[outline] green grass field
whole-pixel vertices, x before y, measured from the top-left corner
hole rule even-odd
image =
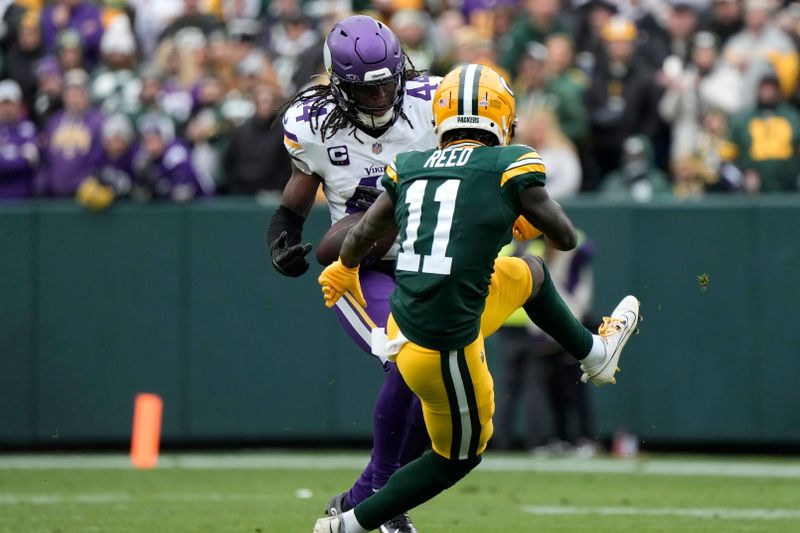
[[[800,459],[733,459],[660,456],[637,460],[595,459],[541,459],[523,455],[489,453],[483,464],[456,487],[410,513],[422,533],[479,532],[732,532],[751,531],[800,532]],[[266,453],[165,455],[154,471],[131,470],[124,456],[0,455],[0,532],[57,532],[309,532],[329,497],[349,486],[365,460],[365,454]]]

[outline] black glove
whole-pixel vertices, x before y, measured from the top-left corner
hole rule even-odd
[[[309,263],[305,257],[311,250],[313,246],[309,243],[301,244],[300,243],[290,246],[287,245],[287,232],[283,231],[275,241],[270,246],[273,265],[278,272],[289,277],[298,277],[304,274],[309,268]]]
[[[375,187],[361,185],[356,187],[355,192],[352,198],[354,201],[357,208],[365,211],[373,204],[383,191]]]

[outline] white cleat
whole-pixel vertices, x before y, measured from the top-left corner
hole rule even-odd
[[[619,370],[618,363],[621,352],[632,333],[636,330],[639,319],[639,311],[640,303],[634,296],[628,295],[620,302],[609,317],[603,317],[603,321],[598,330],[605,346],[605,358],[600,363],[588,368],[581,364],[581,368],[584,372],[581,378],[582,383],[586,383],[590,380],[597,386],[616,383],[615,375]]]
[[[314,526],[313,533],[344,533],[344,526],[341,515],[337,515],[319,518]]]

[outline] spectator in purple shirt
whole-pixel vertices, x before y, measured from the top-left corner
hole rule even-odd
[[[109,208],[116,199],[127,197],[131,192],[134,180],[133,159],[135,148],[135,140],[134,131],[129,119],[125,115],[115,114],[105,118],[101,132],[102,146],[102,152],[98,164],[93,173],[80,184],[76,197],[79,204],[92,211],[101,211]]]
[[[106,118],[102,130],[103,151],[96,175],[100,183],[109,186],[113,189],[116,198],[125,197],[130,194],[133,184],[135,174],[133,165],[133,161],[136,148],[136,136],[130,121],[125,115],[117,114]]]
[[[174,137],[174,128],[172,122],[164,115],[148,115],[141,118],[138,123],[141,145],[135,157],[134,166],[137,176],[137,181],[133,196],[137,199],[161,198],[180,202],[189,200],[195,197],[204,196],[213,194],[213,184],[198,173],[192,163],[188,146]]]
[[[28,198],[31,194],[34,173],[38,163],[38,152],[35,142],[35,127],[31,122],[21,119],[21,107],[22,93],[18,84],[12,80],[5,80],[0,83],[0,200]]]
[[[37,178],[36,188],[39,196],[62,197],[74,195],[79,185],[93,170],[97,165],[102,151],[100,136],[103,118],[100,112],[90,106],[88,90],[88,76],[84,70],[71,70],[64,75],[63,110],[55,115],[48,121],[43,140],[42,155],[42,167]]]
[[[90,68],[96,65],[99,57],[99,47],[103,32],[103,27],[99,8],[86,0],[56,0],[53,4],[42,11],[41,20],[42,32],[45,48],[49,52],[54,52],[57,44],[56,40],[62,31],[68,29],[75,30],[79,35],[85,51],[85,58]]]

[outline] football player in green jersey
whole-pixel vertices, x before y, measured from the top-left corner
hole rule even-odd
[[[542,260],[496,256],[513,235],[526,239],[541,233],[555,249],[568,250],[576,245],[575,229],[559,205],[550,199],[544,187],[545,166],[535,150],[526,146],[508,146],[515,121],[514,96],[503,78],[488,67],[472,64],[459,67],[444,77],[433,98],[434,125],[439,141],[439,149],[399,154],[383,175],[384,192],[345,238],[338,260],[324,270],[319,279],[327,306],[331,306],[347,291],[365,307],[358,277],[358,265],[373,243],[387,232],[398,227],[401,244],[396,266],[397,287],[391,297],[391,312],[383,341],[373,336],[373,350],[395,360],[406,383],[420,399],[433,450],[395,472],[385,487],[348,512],[317,520],[315,533],[358,533],[372,530],[393,516],[417,506],[459,481],[479,463],[491,435],[494,407],[493,384],[485,359],[484,336],[490,336],[515,309],[522,307],[533,321],[582,362],[583,382],[614,383],[620,353],[639,321],[639,301],[627,295],[594,335],[574,317],[556,291]]]

